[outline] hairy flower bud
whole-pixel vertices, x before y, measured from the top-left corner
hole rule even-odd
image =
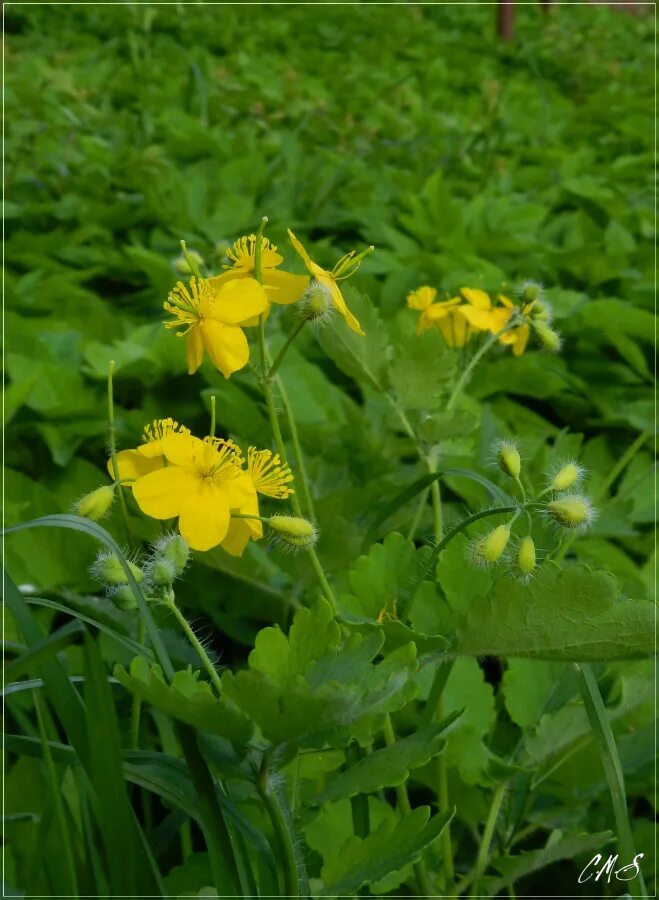
[[[190,551],[189,546],[185,539],[179,534],[174,533],[161,538],[154,544],[154,556],[160,556],[172,563],[177,576],[181,575],[187,564],[189,559]]]
[[[527,281],[522,285],[521,292],[521,298],[524,303],[531,303],[539,298],[541,290],[540,285],[532,281]]]
[[[333,310],[332,298],[329,289],[318,281],[312,280],[307,287],[302,297],[300,310],[303,317],[313,322],[324,324],[331,317]]]
[[[125,585],[116,587],[109,591],[107,595],[113,604],[119,609],[124,611],[128,611],[136,609],[138,605],[137,601],[130,587]]]
[[[109,552],[99,554],[90,570],[92,577],[100,583],[109,586],[127,585],[128,581],[125,571],[118,558],[114,553]],[[143,572],[139,567],[129,560],[127,560],[128,567],[137,582],[141,582],[143,578]]]
[[[517,447],[512,441],[501,441],[497,447],[496,459],[499,466],[503,473],[514,478],[518,478],[521,470],[521,458]]]
[[[317,531],[313,524],[304,518],[285,515],[273,515],[267,520],[270,526],[281,540],[285,544],[291,549],[310,549],[315,545],[318,536]]]
[[[114,486],[110,485],[104,485],[82,497],[73,505],[73,510],[77,515],[97,521],[104,517],[110,509],[114,499]]]
[[[163,556],[154,556],[149,562],[146,567],[145,574],[150,585],[157,588],[164,587],[171,587],[177,576],[176,568],[173,562],[169,559]]]
[[[563,527],[570,529],[584,528],[591,524],[596,514],[589,498],[580,494],[572,494],[549,502],[546,507],[547,513],[554,522]]]
[[[549,488],[558,491],[564,491],[574,486],[580,482],[584,474],[584,470],[581,466],[574,462],[568,462],[561,467],[555,474]]]
[[[530,535],[526,535],[520,541],[517,550],[516,563],[516,567],[519,574],[524,577],[529,576],[536,566],[536,551],[534,541]]]
[[[484,537],[476,541],[473,547],[473,551],[474,561],[480,565],[487,565],[495,563],[499,560],[506,548],[510,537],[510,526],[506,525],[501,525],[488,532]]]
[[[557,353],[561,350],[562,342],[560,334],[543,322],[535,320],[533,324],[537,334],[544,348],[550,352]]]

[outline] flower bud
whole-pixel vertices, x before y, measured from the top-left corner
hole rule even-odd
[[[93,577],[102,584],[110,586],[126,585],[128,581],[125,571],[116,555],[112,553],[100,553],[90,570]],[[143,573],[141,569],[129,560],[126,561],[133,576],[138,583],[142,581],[143,577]]]
[[[568,462],[559,469],[554,476],[550,486],[551,489],[558,491],[564,491],[574,486],[582,479],[584,472],[583,468],[575,462]]]
[[[333,306],[330,292],[328,288],[317,281],[312,280],[307,287],[302,297],[301,309],[303,317],[311,321],[322,324],[326,322],[332,314],[333,310]]]
[[[510,537],[510,526],[506,525],[501,525],[492,530],[481,539],[475,543],[473,552],[475,562],[480,565],[487,565],[495,563],[498,561],[506,548]]]
[[[110,485],[104,485],[82,497],[73,505],[73,510],[77,515],[97,521],[104,517],[110,509],[114,499],[114,486]]]
[[[521,298],[524,303],[531,303],[539,299],[540,293],[540,285],[529,280],[522,285],[521,294]]]
[[[161,587],[171,587],[177,576],[175,564],[168,558],[159,555],[152,558],[147,565],[145,572],[149,584],[156,588]]]
[[[525,577],[531,574],[536,565],[536,551],[534,542],[531,536],[529,535],[523,537],[520,541],[517,549],[516,566],[518,572],[521,576]]]
[[[136,609],[138,605],[135,597],[130,587],[123,585],[115,588],[108,592],[107,596],[117,608],[124,611],[128,611]]]
[[[584,528],[591,524],[595,516],[590,499],[580,494],[572,494],[549,502],[546,508],[548,514],[552,520],[561,526],[570,529]]]
[[[310,549],[315,545],[318,536],[317,531],[313,524],[307,520],[300,517],[281,515],[273,515],[267,520],[270,526],[281,540],[285,544],[291,549]]]
[[[168,561],[173,565],[176,577],[180,576],[188,563],[190,551],[188,544],[180,534],[175,533],[163,537],[158,540],[154,546],[154,557],[159,556]]]
[[[553,315],[552,309],[549,303],[543,300],[538,300],[534,305],[531,311],[531,317],[534,322],[540,321],[548,324],[552,321]]]
[[[561,350],[562,342],[559,333],[541,321],[534,320],[533,324],[537,334],[544,348],[550,352],[557,353]]]
[[[514,478],[518,478],[521,470],[521,460],[519,452],[515,444],[509,441],[503,441],[498,444],[496,459],[501,470],[507,475]]]

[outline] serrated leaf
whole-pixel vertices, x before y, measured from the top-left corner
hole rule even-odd
[[[424,849],[438,838],[452,817],[453,813],[438,814],[430,818],[430,807],[422,806],[401,818],[398,823],[385,822],[373,833],[364,839],[354,836],[327,856],[321,874],[326,886],[319,892],[319,896],[336,897],[350,895],[366,884],[371,884],[419,859]]]
[[[395,358],[389,368],[389,381],[401,404],[408,409],[434,410],[441,404],[446,395],[456,369],[456,354],[450,351],[439,335],[434,330],[421,335],[412,335],[401,341]]]
[[[404,738],[397,740],[395,745],[377,750],[362,759],[348,770],[335,776],[324,791],[312,800],[316,805],[335,801],[361,793],[366,794],[373,793],[383,788],[399,785],[406,781],[410,771],[425,764],[441,752],[445,745],[445,735],[454,726],[462,712],[454,712],[436,725],[422,729]]]
[[[518,656],[550,660],[589,661],[639,658],[653,653],[654,605],[649,601],[620,600],[615,578],[606,572],[592,572],[584,566],[573,565],[562,571],[552,564],[545,564],[531,584],[524,584],[506,576],[498,582],[489,596],[475,597],[457,624],[457,652],[474,656]]]
[[[114,676],[130,691],[163,712],[200,730],[224,737],[238,747],[244,746],[251,737],[252,725],[241,712],[223,698],[216,698],[208,683],[198,681],[190,669],[176,672],[170,685],[165,682],[160,666],[149,664],[143,657],[137,657],[131,662],[130,675],[121,664],[115,667]]]

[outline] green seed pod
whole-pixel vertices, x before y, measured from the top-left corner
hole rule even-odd
[[[517,551],[516,563],[519,574],[523,576],[528,576],[534,569],[536,565],[536,551],[534,542],[529,534],[521,539]]]
[[[131,589],[127,586],[119,586],[108,592],[108,597],[117,608],[124,611],[128,611],[136,609],[138,605],[137,601]]]
[[[521,460],[519,452],[515,444],[509,441],[503,441],[498,444],[496,459],[501,470],[507,475],[513,478],[518,478],[521,470]]]
[[[318,536],[317,531],[313,524],[304,518],[284,515],[275,515],[268,518],[268,523],[282,541],[292,549],[310,549],[315,545]]]
[[[583,528],[591,524],[595,516],[595,512],[589,499],[583,495],[573,494],[552,501],[547,504],[546,510],[551,519],[559,525],[569,529]]]
[[[73,510],[77,515],[97,521],[104,517],[110,509],[114,499],[114,486],[110,485],[104,485],[82,497],[73,505]]]
[[[90,571],[93,577],[100,583],[109,586],[127,585],[128,580],[124,570],[118,558],[113,553],[103,553],[98,556]],[[128,560],[128,566],[135,579],[138,583],[142,581],[143,577],[143,571],[136,565]]]
[[[544,348],[550,352],[557,353],[560,351],[562,344],[561,336],[554,330],[543,322],[535,320],[533,324],[537,334]]]
[[[580,481],[583,476],[584,472],[583,468],[574,462],[568,462],[556,472],[550,486],[553,490],[560,491],[566,490],[574,486]]]
[[[502,525],[493,529],[474,545],[474,558],[477,563],[481,565],[487,565],[495,563],[499,560],[506,548],[510,537],[510,526],[506,525]]]

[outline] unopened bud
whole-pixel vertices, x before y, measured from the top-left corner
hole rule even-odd
[[[318,281],[312,280],[306,289],[302,297],[301,311],[303,316],[313,322],[323,323],[327,321],[332,314],[333,310],[332,298],[329,289]]]
[[[550,488],[557,491],[564,491],[574,486],[582,479],[584,472],[583,468],[575,462],[568,462],[561,469],[556,472],[551,483]]]
[[[560,351],[562,344],[561,336],[553,329],[541,321],[534,320],[533,324],[537,334],[544,348],[550,352],[557,353]]]
[[[176,567],[172,561],[163,556],[154,556],[147,565],[145,572],[149,584],[155,587],[171,587],[177,576]]]
[[[128,579],[124,569],[116,555],[112,553],[102,553],[97,558],[90,570],[93,577],[99,582],[105,585],[113,586],[124,585],[128,583]],[[143,573],[141,569],[129,560],[126,560],[128,567],[133,576],[138,583],[143,580]]]
[[[594,519],[595,513],[590,500],[586,496],[579,494],[572,494],[548,503],[546,509],[552,520],[561,526],[569,529],[586,528]]]
[[[188,563],[190,550],[188,544],[181,535],[175,534],[167,535],[159,539],[154,546],[154,559],[161,558],[170,563],[173,567],[175,577],[180,576]]]
[[[527,282],[522,286],[521,298],[524,303],[530,303],[536,301],[540,295],[540,286],[534,282]]]
[[[126,585],[115,588],[108,592],[108,597],[115,606],[120,610],[127,611],[136,609],[138,605],[137,601],[130,587]]]
[[[516,445],[512,442],[508,441],[503,441],[498,444],[496,459],[501,470],[507,475],[513,478],[518,478],[521,470],[521,460],[519,452]]]
[[[531,312],[531,316],[534,322],[540,321],[548,324],[552,321],[553,315],[553,311],[549,303],[543,300],[538,300],[534,305]]]
[[[519,574],[525,577],[529,575],[534,569],[536,565],[536,551],[534,542],[531,536],[527,535],[521,539],[517,550],[516,566]]]
[[[487,565],[492,564],[498,561],[505,550],[510,537],[510,526],[506,525],[501,525],[491,531],[481,539],[476,542],[474,546],[474,558],[477,563],[481,565]]]
[[[283,542],[293,549],[310,549],[315,545],[318,536],[317,531],[313,524],[304,518],[284,515],[273,515],[268,520],[269,525]]]
[[[73,505],[73,510],[77,515],[97,521],[104,517],[110,509],[114,499],[114,486],[110,485],[104,485],[82,497]]]

